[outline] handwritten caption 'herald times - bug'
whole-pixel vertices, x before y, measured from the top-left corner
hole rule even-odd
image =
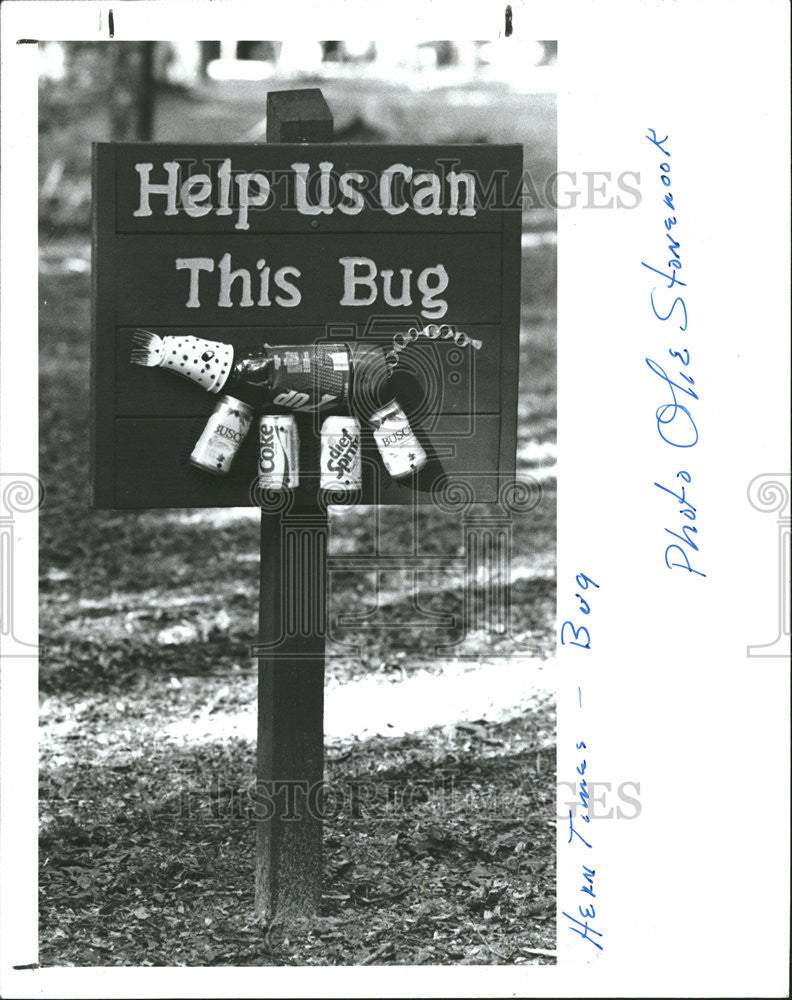
[[[581,941],[587,941],[599,952],[604,950],[604,931],[597,927],[599,902],[594,903],[600,892],[596,869],[582,861],[578,870],[576,861],[575,869],[579,877],[578,889],[583,896],[583,902],[578,902],[576,914],[562,910],[562,916],[568,920],[568,929],[577,935]],[[592,819],[590,789],[593,784],[585,777],[589,764],[589,744],[583,739],[576,739],[575,752],[581,755],[576,767],[578,803],[582,810],[580,816],[583,826],[576,826],[572,806],[568,811],[568,836],[567,845],[576,851],[582,846],[586,860],[591,860],[595,853],[590,824]],[[592,647],[592,635],[588,625],[580,624],[580,617],[575,620],[566,620],[560,625],[559,638],[561,646],[573,647],[585,652],[590,652]],[[575,584],[584,593],[590,590],[589,599],[601,586],[585,573],[581,572],[575,576]],[[577,616],[591,616],[592,604],[579,591],[574,595],[578,602]],[[583,709],[583,697],[582,686],[578,686],[578,708]],[[581,751],[586,751],[586,757],[582,756]]]
[[[449,170],[442,173],[419,171],[399,161],[384,167],[376,177],[352,169],[338,174],[331,161],[321,161],[316,172],[308,162],[292,162],[289,190],[294,192],[290,207],[303,216],[318,217],[332,215],[358,216],[367,211],[378,211],[390,216],[413,213],[417,216],[476,216],[476,177],[472,172]],[[164,162],[156,172],[152,162],[137,162],[139,197],[133,216],[141,219],[156,214],[200,218],[209,215],[234,217],[233,229],[242,233],[250,230],[250,211],[270,208],[277,197],[277,186],[264,171],[234,172],[231,159],[226,157],[214,172],[184,175],[179,160]],[[209,294],[216,294],[218,307],[297,307],[302,300],[300,268],[289,262],[275,268],[264,258],[257,260],[254,269],[233,266],[230,252],[217,258],[205,256],[176,257],[175,270],[187,272],[186,307],[198,309]],[[340,270],[339,306],[409,308],[417,304],[423,317],[437,320],[446,314],[449,302],[440,296],[449,288],[450,276],[443,262],[424,267],[380,268],[372,257],[347,255],[336,259]]]

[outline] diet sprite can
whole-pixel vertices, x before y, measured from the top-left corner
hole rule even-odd
[[[234,458],[251,425],[254,410],[245,403],[227,395],[220,398],[190,456],[191,463],[199,468],[217,475],[226,475],[229,471]]]
[[[259,460],[258,465],[259,487],[263,489],[283,490],[296,488],[299,484],[299,441],[295,418],[291,415],[267,415],[261,417],[259,423]]]
[[[396,478],[408,475],[423,467],[427,459],[426,453],[414,434],[406,415],[397,401],[393,400],[372,415],[370,419],[374,428],[373,435],[383,462],[390,475]]]
[[[321,470],[320,485],[322,489],[337,492],[353,492],[362,488],[361,432],[360,426],[355,418],[346,416],[331,416],[324,421],[321,431]]]

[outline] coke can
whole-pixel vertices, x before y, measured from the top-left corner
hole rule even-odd
[[[338,492],[351,492],[359,490],[362,486],[361,428],[355,418],[347,416],[331,416],[324,421],[321,431],[321,468],[320,485],[322,489]]]
[[[259,457],[258,468],[260,489],[284,490],[296,488],[299,484],[299,440],[295,418],[291,415],[265,415],[259,419]]]
[[[220,398],[190,456],[191,463],[205,471],[218,475],[226,475],[229,471],[234,458],[251,425],[254,410],[248,404],[227,395]]]
[[[373,435],[381,456],[383,463],[392,477],[397,478],[411,474],[424,466],[427,459],[426,453],[414,434],[406,415],[397,401],[394,400],[371,415],[370,420],[374,428]]]

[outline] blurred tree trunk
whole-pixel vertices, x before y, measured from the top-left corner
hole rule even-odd
[[[156,89],[154,69],[155,41],[140,42],[141,48],[140,88],[138,92],[138,138],[144,141],[152,141],[154,134],[154,120]]]
[[[128,141],[133,140],[148,141],[153,138],[156,88],[154,73],[154,41],[110,43],[113,62],[110,78],[109,107],[112,138],[117,141]]]

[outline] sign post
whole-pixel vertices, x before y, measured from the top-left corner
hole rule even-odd
[[[320,911],[322,882],[322,839],[321,796],[324,762],[324,703],[328,520],[327,509],[318,505],[307,511],[261,514],[260,601],[260,643],[258,677],[258,711],[256,803],[257,819],[255,907],[257,915],[268,922],[276,913],[280,919],[309,916]],[[272,93],[267,96],[267,142],[332,140],[333,118],[319,90]]]
[[[522,147],[515,145],[332,145],[333,119],[319,89],[268,94],[266,144],[99,143],[94,146],[93,313],[91,390],[92,500],[97,509],[258,506],[261,510],[258,751],[256,793],[256,911],[266,921],[316,914],[321,904],[324,668],[328,615],[328,503],[403,504],[496,503],[515,476],[519,340]],[[276,353],[284,372],[298,372],[314,396],[290,385],[269,395],[269,382],[257,383],[258,415],[294,418],[299,483],[274,490],[259,487],[260,448],[255,419],[225,475],[194,467],[188,459],[220,392],[233,396],[253,362]],[[344,500],[324,488],[320,475],[320,429],[329,409],[361,429],[362,477]],[[325,393],[308,357],[329,357],[336,382],[347,379],[349,398]],[[404,468],[393,459],[409,432],[407,452]],[[328,444],[330,477],[341,464]],[[387,364],[394,376],[375,383]],[[373,351],[381,365],[366,368]]]

